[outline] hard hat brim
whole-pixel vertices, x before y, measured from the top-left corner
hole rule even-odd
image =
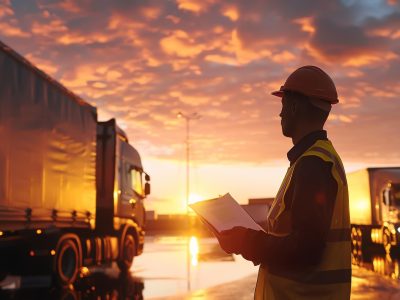
[[[279,90],[275,91],[272,92],[271,95],[275,95],[274,96],[282,98],[284,95],[284,86],[281,86]]]
[[[339,100],[338,98],[334,99],[324,99],[317,95],[310,95],[302,94],[311,98],[314,97],[318,99],[325,100],[327,103],[332,104],[336,104],[340,101]],[[279,90],[271,92],[271,95],[282,98],[284,95],[284,90]],[[300,91],[299,93],[301,93]]]
[[[284,92],[280,90],[276,91],[273,91],[271,94],[271,95],[282,98],[284,94]]]

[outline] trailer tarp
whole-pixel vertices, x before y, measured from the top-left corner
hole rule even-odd
[[[96,152],[96,109],[83,101],[25,60],[5,45],[0,43],[0,229],[29,226],[28,221],[58,221],[87,220],[89,213],[93,216],[96,202],[95,170]]]

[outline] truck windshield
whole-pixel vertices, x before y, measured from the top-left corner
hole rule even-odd
[[[144,190],[143,192],[142,177],[142,172],[139,171],[135,169],[131,169],[129,173],[128,171],[128,184],[129,184],[131,189],[132,189],[138,194],[142,196],[143,196]]]
[[[400,207],[400,183],[395,183],[397,184],[392,184],[392,197],[394,206],[399,207]]]

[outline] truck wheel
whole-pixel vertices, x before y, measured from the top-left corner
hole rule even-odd
[[[389,232],[386,228],[383,232],[383,237],[382,235],[383,241],[382,240],[385,251],[388,255],[389,254],[391,249],[391,237]]]
[[[77,246],[74,241],[70,239],[67,239],[62,241],[58,248],[55,258],[55,271],[54,278],[57,283],[62,286],[66,286],[74,283],[79,271],[79,252]]]
[[[352,252],[354,263],[358,264],[361,260],[362,256],[362,233],[360,229],[354,226],[352,226],[351,231],[351,243]]]
[[[134,236],[130,233],[127,233],[124,238],[123,245],[122,243],[122,247],[120,250],[120,257],[117,263],[119,267],[122,272],[128,272],[131,267],[132,266],[134,257],[136,253],[136,244]]]

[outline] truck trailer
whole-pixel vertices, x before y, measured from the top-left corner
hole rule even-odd
[[[362,247],[371,243],[380,244],[389,252],[391,247],[399,247],[400,241],[400,167],[381,167],[377,168],[368,168],[347,174],[349,193],[350,208],[351,232],[354,255],[360,255],[362,251]]]
[[[100,265],[110,265],[115,261],[124,273],[129,270],[135,257],[143,252],[145,217],[144,199],[150,192],[150,178],[143,168],[138,151],[131,145],[125,132],[118,127],[114,119],[103,122],[98,121],[96,108],[83,100],[29,62],[6,45],[0,41],[0,280],[8,275],[26,275],[51,274],[54,281],[63,286],[72,284],[85,267]]]

